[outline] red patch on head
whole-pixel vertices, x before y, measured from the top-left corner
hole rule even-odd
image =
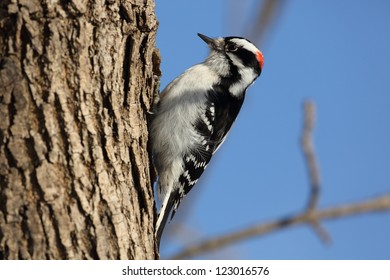
[[[256,53],[256,57],[259,63],[261,68],[263,68],[264,60],[263,55],[260,51]]]

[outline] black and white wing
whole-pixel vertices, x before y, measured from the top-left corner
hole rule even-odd
[[[172,218],[183,196],[189,192],[195,184],[204,171],[213,155],[224,141],[241,108],[244,99],[244,95],[240,98],[235,98],[225,91],[220,87],[216,87],[208,93],[209,97],[206,106],[201,115],[193,125],[198,132],[201,138],[200,144],[195,147],[186,154],[183,159],[184,165],[184,172],[180,175],[179,180],[181,187],[182,193],[178,193],[175,201],[171,218]]]

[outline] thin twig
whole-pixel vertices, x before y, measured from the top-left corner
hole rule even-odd
[[[314,150],[313,139],[313,133],[316,117],[316,112],[314,103],[310,101],[306,101],[304,104],[304,122],[302,134],[301,139],[301,144],[305,159],[307,164],[311,191],[309,201],[307,207],[308,210],[313,210],[317,206],[319,198],[320,190],[320,179],[319,170]]]
[[[309,223],[312,228],[321,241],[326,244],[330,244],[332,240],[331,236],[326,229],[322,226],[320,222],[313,220],[315,221],[310,221]]]
[[[298,214],[282,219],[264,223],[231,233],[208,240],[196,245],[189,247],[181,252],[172,257],[172,259],[184,259],[189,258],[215,250],[237,242],[287,228],[298,225],[309,223],[313,221],[318,221],[335,219],[365,213],[369,213],[383,211],[390,211],[390,194],[374,199],[335,207],[331,207],[321,210],[315,210]]]
[[[285,3],[284,1],[280,0],[267,0],[262,2],[261,6],[258,10],[258,14],[256,16],[256,22],[254,23],[251,21],[252,30],[249,36],[254,42],[261,43],[264,41],[265,33],[271,29],[271,25],[279,18],[278,14]]]
[[[301,144],[305,160],[307,165],[311,191],[306,210],[307,212],[314,211],[318,204],[320,192],[320,180],[319,169],[314,149],[313,138],[313,134],[316,118],[316,112],[314,103],[311,101],[306,101],[304,104],[304,123],[301,138]],[[322,227],[319,221],[313,220],[309,222],[309,223],[317,235],[324,243],[328,244],[331,242],[331,238],[329,234],[324,227]]]

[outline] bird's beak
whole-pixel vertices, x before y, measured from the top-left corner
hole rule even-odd
[[[218,47],[216,43],[216,40],[205,35],[198,33],[197,34],[203,41],[207,43],[208,46],[212,49],[218,49]]]

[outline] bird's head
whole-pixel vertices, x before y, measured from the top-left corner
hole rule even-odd
[[[240,70],[241,69],[249,68],[253,70],[257,75],[260,75],[264,62],[263,54],[257,48],[253,43],[246,39],[241,37],[227,37],[211,38],[202,34],[197,34],[202,40],[206,42],[209,47],[211,51],[211,56],[224,57]]]

